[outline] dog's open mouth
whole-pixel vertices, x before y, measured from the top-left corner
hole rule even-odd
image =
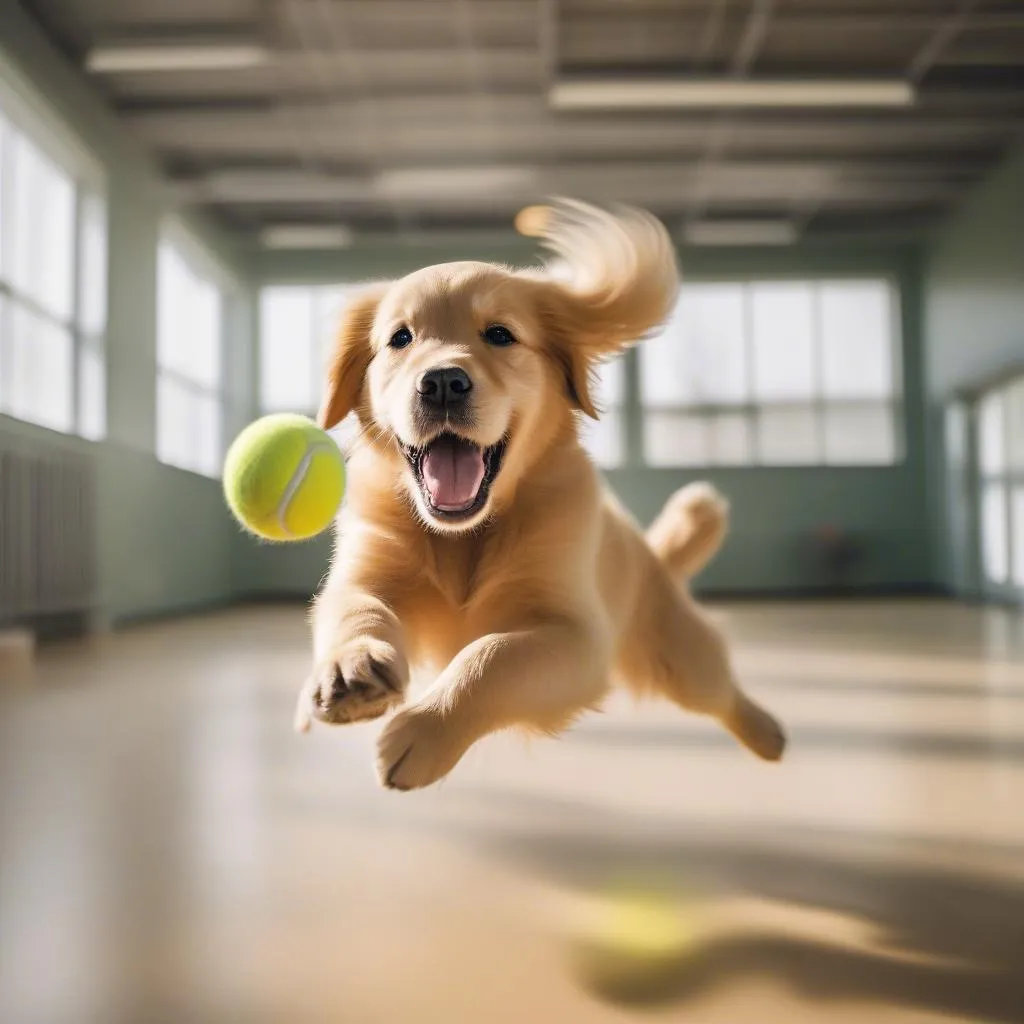
[[[506,446],[505,440],[484,449],[468,440],[451,433],[442,433],[423,447],[403,446],[404,454],[415,475],[424,499],[431,513],[438,518],[451,521],[470,518],[486,505],[490,487],[500,469]]]

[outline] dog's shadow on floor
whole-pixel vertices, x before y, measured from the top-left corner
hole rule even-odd
[[[790,835],[773,831],[779,842],[766,843],[746,838],[652,834],[651,822],[570,805],[560,807],[534,795],[503,794],[487,789],[490,822],[505,802],[512,828],[457,826],[490,854],[570,891],[599,893],[611,878],[658,878],[661,884],[685,893],[699,877],[720,891],[804,910],[826,911],[856,921],[878,939],[868,946],[763,928],[752,931],[734,930],[635,972],[590,972],[583,977],[594,993],[615,1002],[658,1007],[705,997],[748,976],[771,976],[809,1001],[894,1005],[1004,1024],[1024,1023],[1024,883],[998,875],[896,862],[883,856],[828,852],[844,845],[840,835],[795,829]],[[899,847],[901,837],[873,837],[879,849]],[[850,833],[848,850],[863,850],[865,836]],[[531,819],[547,827],[528,827]]]

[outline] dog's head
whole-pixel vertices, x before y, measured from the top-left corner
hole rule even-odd
[[[575,439],[574,414],[579,411],[597,417],[589,380],[596,364],[660,324],[669,312],[677,290],[676,264],[668,236],[657,220],[633,210],[615,216],[578,204],[565,204],[552,210],[545,239],[567,273],[512,269],[481,263],[452,263],[425,268],[398,281],[369,287],[352,302],[344,314],[319,423],[328,430],[355,409],[362,427],[362,443],[383,457],[404,465],[404,482],[424,522],[450,532],[474,527],[502,505],[559,438]]]

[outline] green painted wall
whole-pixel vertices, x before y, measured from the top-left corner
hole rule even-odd
[[[925,255],[909,242],[870,246],[802,246],[795,249],[682,253],[688,278],[883,273],[901,284],[907,457],[899,466],[874,469],[720,469],[701,474],[633,467],[611,473],[608,478],[641,520],[648,521],[671,491],[698,475],[712,479],[734,502],[734,530],[728,545],[700,582],[705,591],[796,591],[826,582],[804,552],[809,530],[825,521],[862,531],[872,547],[856,583],[869,589],[957,583],[945,507],[948,483],[942,454],[939,417],[944,400],[954,391],[1024,362],[1024,155],[1016,154],[978,191]],[[93,455],[101,483],[100,530],[101,578],[106,615],[113,619],[202,605],[241,594],[312,591],[327,567],[328,542],[283,548],[260,547],[238,532],[224,512],[217,482],[162,466],[154,459],[156,246],[159,224],[171,206],[147,157],[126,135],[84,78],[55,51],[18,5],[0,3],[0,54],[30,81],[106,169],[110,202],[110,251],[108,348],[109,440],[94,446],[0,417],[0,433],[6,444],[70,447]],[[228,435],[255,415],[254,289],[262,282],[363,280],[400,274],[429,263],[464,257],[525,263],[535,255],[529,244],[442,248],[374,246],[341,253],[253,253],[236,247],[212,226],[192,217],[188,223],[240,282],[229,303]]]
[[[0,57],[39,94],[57,117],[106,170],[109,215],[108,354],[108,441],[94,445],[0,417],[0,440],[11,447],[71,448],[95,458],[99,483],[98,538],[103,618],[111,620],[196,606],[230,598],[236,590],[231,568],[235,531],[224,513],[217,482],[159,464],[153,454],[155,427],[156,244],[162,219],[171,209],[152,164],[125,134],[85,78],[59,54],[17,4],[0,4]],[[229,432],[251,417],[253,301],[246,256],[210,225],[191,217],[186,224],[240,282],[227,303]]]
[[[912,245],[882,247],[841,248],[808,246],[793,249],[682,253],[681,260],[686,278],[867,274],[883,274],[897,280],[902,291],[903,375],[905,383],[906,458],[899,466],[877,468],[714,469],[699,473],[634,467],[608,473],[609,481],[642,522],[648,522],[675,489],[695,478],[711,479],[733,502],[733,531],[727,546],[698,583],[704,592],[789,592],[826,587],[831,582],[807,552],[808,538],[815,527],[827,522],[857,531],[868,541],[868,556],[850,583],[866,589],[921,587],[930,577],[924,484],[925,477],[919,295],[919,254]],[[352,281],[395,276],[427,264],[449,259],[479,258],[514,263],[532,262],[534,251],[526,244],[507,248],[487,247],[479,251],[411,247],[401,251],[377,248],[336,253],[266,253],[256,260],[255,270],[261,281]],[[261,546],[240,536],[234,562],[240,585],[250,592],[307,592],[314,589],[326,568],[330,545],[320,541],[292,549]]]
[[[978,591],[978,580],[972,492],[969,481],[959,481],[948,464],[943,438],[943,408],[957,394],[969,392],[1002,375],[1024,371],[1024,148],[1010,154],[983,185],[976,190],[931,247],[925,263],[923,291],[928,440],[928,491],[931,516],[932,567],[936,582],[964,594]]]

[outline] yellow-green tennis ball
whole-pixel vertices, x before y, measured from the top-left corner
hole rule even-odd
[[[334,441],[308,418],[291,414],[273,414],[255,421],[241,432],[230,447],[225,462],[223,481],[227,503],[239,522],[251,532],[265,539],[276,541],[294,541],[308,539],[320,533],[330,525],[342,500],[345,484],[345,466],[340,452]]]

